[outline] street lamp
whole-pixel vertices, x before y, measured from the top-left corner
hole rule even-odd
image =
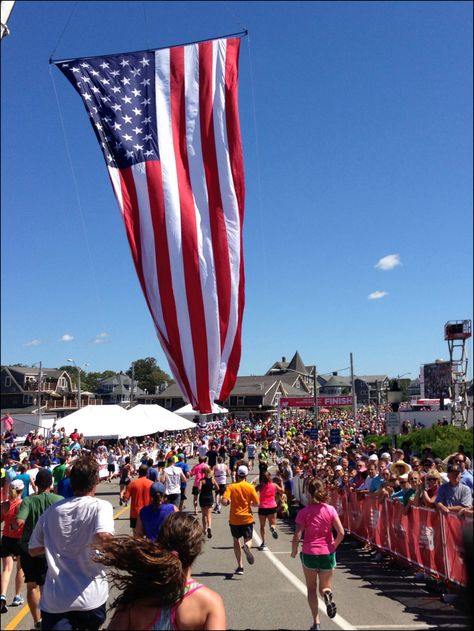
[[[78,411],[81,407],[81,367],[74,361],[75,360],[70,358],[66,360],[71,363],[72,363],[77,370],[78,376]],[[89,366],[90,364],[85,362],[84,366]]]
[[[35,366],[39,364],[38,383],[37,395],[38,413],[38,427],[41,427],[42,423],[41,397],[42,377],[43,379],[42,367],[42,363],[41,361],[36,363],[32,365]]]

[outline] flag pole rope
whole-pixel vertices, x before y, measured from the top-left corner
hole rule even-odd
[[[265,237],[265,233],[263,217],[263,202],[261,177],[260,154],[258,132],[256,108],[255,89],[250,34],[247,33],[248,37],[248,45],[249,67],[252,103],[254,130],[256,162],[258,211],[260,228],[260,234],[261,254],[263,265],[263,277],[265,280],[265,288],[268,289],[268,278],[267,251]]]
[[[56,51],[58,46],[64,35],[64,34],[68,27],[76,8],[78,4],[78,0],[76,0],[76,1],[73,6],[70,14],[63,29],[53,50],[50,56],[50,63],[53,56]]]
[[[83,208],[81,200],[75,171],[65,126],[59,98],[54,79],[51,66],[49,66],[49,70],[58,109],[61,127],[63,133],[66,151],[71,171],[77,204],[79,211],[84,239],[86,247],[87,254],[95,295],[97,307],[102,321],[103,326],[105,322],[103,304],[99,297],[98,285],[89,242]]]
[[[245,31],[214,37],[210,37],[200,40],[183,43],[164,46],[155,48],[140,50],[115,53],[111,53],[81,57],[80,60],[89,60],[97,58],[120,55],[128,55],[142,53],[153,53],[157,51],[186,46],[208,42],[212,41],[215,39],[226,39],[238,37],[242,38],[248,35],[248,30],[243,30]],[[67,62],[75,59],[74,57],[65,59],[54,59],[51,57],[49,61],[50,64],[57,64]]]

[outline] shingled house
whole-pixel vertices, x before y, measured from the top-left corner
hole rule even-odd
[[[38,386],[40,371],[39,367],[11,366],[2,366],[0,376],[1,410],[28,408],[38,404],[38,389],[40,393],[42,406],[54,408],[60,402],[73,400],[76,395],[70,375],[66,371],[47,368],[42,368],[41,372],[42,376],[40,390]]]
[[[313,396],[314,371],[316,367],[305,365],[297,351],[289,363],[285,357],[274,363],[264,375],[238,376],[230,397],[226,400],[217,402],[225,407],[232,413],[238,416],[246,416],[251,412],[255,415],[272,412],[278,410],[278,401],[280,396],[289,397]],[[138,403],[150,404],[155,403],[174,411],[186,404],[178,386],[175,382],[159,394],[148,394],[136,397]]]

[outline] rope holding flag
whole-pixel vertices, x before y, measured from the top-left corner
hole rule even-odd
[[[213,401],[227,399],[235,383],[241,356],[241,333],[244,303],[243,221],[244,217],[244,171],[238,107],[238,70],[240,38],[230,37],[169,48],[54,62],[81,95],[106,161],[108,172],[123,219],[136,271],[161,344],[169,362],[171,371],[186,400],[200,413],[210,413]]]

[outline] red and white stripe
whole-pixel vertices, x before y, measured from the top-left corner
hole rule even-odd
[[[220,39],[207,42],[155,51],[156,114],[160,160],[142,163],[126,169],[108,168],[123,217],[136,269],[161,343],[169,361],[171,370],[186,399],[202,413],[210,412],[213,400],[225,400],[234,386],[240,360],[242,319],[244,304],[244,274],[242,240],[244,205],[244,175],[238,109],[238,71],[239,39]]]

